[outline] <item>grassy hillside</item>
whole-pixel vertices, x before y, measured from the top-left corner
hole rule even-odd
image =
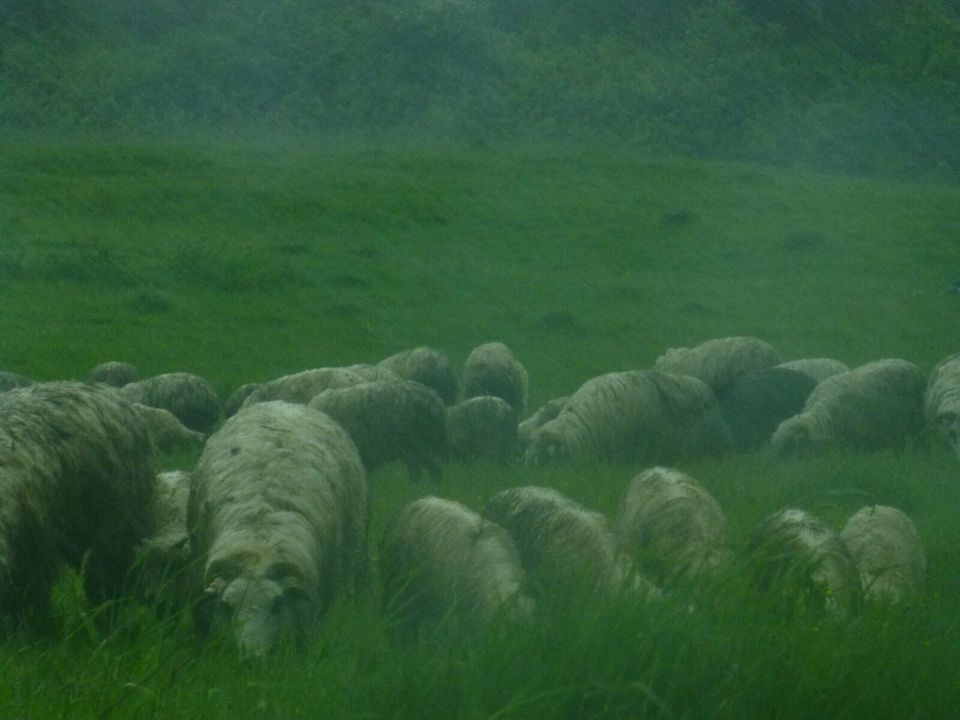
[[[531,374],[532,405],[574,389],[592,374],[648,366],[667,348],[730,334],[755,334],[773,343],[785,357],[830,356],[855,364],[882,357],[905,357],[926,369],[957,348],[960,295],[949,291],[960,274],[960,191],[954,186],[904,184],[678,159],[653,159],[608,147],[405,145],[336,141],[306,145],[290,142],[79,142],[5,138],[0,150],[0,367],[43,379],[80,377],[97,362],[116,358],[136,364],[144,375],[183,369],[207,376],[224,396],[238,385],[310,367],[372,361],[420,343],[444,347],[458,363],[480,342],[496,339],[510,343]],[[960,700],[960,580],[957,463],[936,445],[928,452],[827,457],[777,464],[758,454],[682,465],[705,484],[726,509],[739,548],[762,517],[788,504],[808,508],[838,526],[863,503],[895,504],[916,519],[930,563],[927,598],[911,610],[873,610],[845,624],[810,615],[784,619],[761,603],[739,575],[700,596],[681,593],[651,607],[622,602],[553,608],[527,629],[499,628],[482,637],[442,637],[417,645],[395,647],[378,612],[377,582],[359,598],[339,603],[304,650],[286,649],[260,666],[242,666],[228,643],[197,643],[184,616],[161,622],[131,607],[121,630],[105,639],[97,633],[71,575],[56,589],[64,639],[6,638],[0,645],[0,717],[247,718],[306,717],[395,718],[947,718]],[[524,484],[550,485],[611,516],[636,467],[506,468],[451,464],[440,483],[409,483],[399,468],[387,467],[370,476],[373,542],[389,514],[408,500],[433,492],[479,507],[500,488]],[[162,457],[163,466],[191,467],[193,457]]]

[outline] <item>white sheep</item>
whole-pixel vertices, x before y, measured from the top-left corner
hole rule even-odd
[[[960,460],[960,352],[946,358],[939,363],[930,374],[925,392],[925,415],[928,426],[946,440],[956,457]]]
[[[671,468],[652,467],[636,475],[628,485],[621,501],[616,528],[621,545],[656,583],[666,586],[682,579],[693,579],[704,576],[716,576],[729,565],[732,555],[726,516],[717,501],[690,475]]]
[[[847,372],[851,369],[848,365],[838,360],[830,358],[805,358],[784,362],[774,367],[802,372],[814,379],[818,383],[834,375]]]
[[[866,602],[901,603],[914,601],[921,596],[926,574],[926,560],[921,540],[912,520],[898,508],[876,505],[862,508],[848,520],[840,534],[856,563]]]
[[[209,434],[220,420],[221,410],[219,397],[210,382],[195,374],[183,372],[161,374],[127,384],[115,389],[118,394],[131,402],[167,410],[177,417],[185,426],[204,435]]]
[[[520,451],[525,451],[531,443],[536,432],[542,425],[556,418],[569,400],[571,396],[563,396],[546,401],[538,410],[518,424],[517,433]]]
[[[838,616],[845,616],[854,612],[861,606],[862,594],[858,571],[853,558],[838,532],[812,514],[797,508],[787,508],[765,518],[754,532],[748,546],[748,558],[756,587],[765,594],[776,593],[772,596],[777,606],[788,611],[798,606],[814,610],[825,610]]]
[[[140,380],[138,369],[132,364],[120,361],[108,361],[97,365],[88,372],[86,380],[90,382],[100,382],[115,387],[121,387],[130,383]]]
[[[446,620],[474,629],[485,627],[497,617],[527,618],[532,610],[532,602],[524,594],[524,574],[514,542],[503,528],[483,518],[459,502],[430,496],[408,503],[390,518],[381,539],[379,550],[379,564],[383,590],[383,611],[401,635],[410,637],[423,629],[434,627]]]
[[[353,589],[364,573],[367,511],[365,473],[357,451],[345,431],[327,415],[303,405],[269,400],[240,410],[209,438],[192,477],[188,509],[188,525],[192,555],[203,575],[204,600],[196,605],[195,622],[201,634],[220,621],[230,625],[242,655],[263,656],[286,634],[302,640],[309,626],[326,610],[337,595]]]
[[[400,460],[404,462],[411,478],[419,478],[425,469],[433,479],[438,479],[442,473],[439,462],[446,452],[444,403],[436,392],[421,383],[401,380],[379,380],[341,388],[323,390],[309,402],[309,407],[322,411],[338,422],[347,432],[355,444],[367,470],[371,471],[389,462]]]
[[[187,507],[190,488],[190,473],[182,470],[161,472],[157,477],[153,509],[153,532],[137,547],[137,595],[144,602],[154,607],[160,615],[185,607],[192,598],[194,578],[190,574],[191,555],[187,527]]]
[[[734,336],[709,340],[691,348],[672,348],[656,359],[653,369],[662,372],[691,375],[705,382],[715,393],[720,391],[740,376],[773,367],[781,362],[780,355],[772,345],[755,337],[745,336]]]
[[[473,349],[466,359],[463,370],[462,393],[464,399],[480,396],[493,396],[501,398],[513,408],[517,419],[526,415],[529,391],[528,373],[509,347],[501,342],[488,342]]]
[[[28,625],[43,625],[50,617],[50,591],[63,561],[82,572],[87,598],[94,606],[122,596],[138,544],[152,531],[154,487],[156,481],[150,437],[135,410],[106,386],[73,382],[41,383],[0,394],[0,613]]]
[[[447,354],[438,349],[427,346],[421,346],[400,352],[380,361],[377,365],[392,371],[404,379],[419,382],[435,390],[441,397],[446,405],[454,403],[459,395],[459,385],[451,362]]]
[[[540,464],[562,459],[578,462],[599,462],[634,461],[667,463],[682,458],[720,454],[730,448],[730,435],[720,416],[714,395],[706,384],[694,377],[649,371],[628,371],[602,375],[588,381],[575,392],[556,417],[538,429],[525,453],[526,464]]]
[[[923,437],[924,424],[923,401],[927,378],[917,366],[904,360],[888,359],[867,363],[848,372],[832,376],[819,383],[809,396],[802,412],[781,422],[772,437],[772,448],[777,455],[819,450],[834,447],[863,451],[901,447]]]
[[[204,435],[188,428],[182,423],[170,411],[133,402],[133,406],[142,419],[157,450],[161,452],[167,452],[199,449],[204,444]]]
[[[231,392],[223,403],[222,410],[223,418],[226,419],[233,416],[243,405],[249,395],[250,395],[259,387],[260,383],[244,383]]]
[[[476,396],[446,407],[446,438],[449,457],[461,460],[488,459],[504,464],[516,458],[518,451],[516,412],[503,398],[491,396]]]
[[[631,572],[627,559],[619,554],[615,538],[604,516],[585,507],[551,488],[535,486],[523,486],[500,491],[484,507],[480,515],[508,530],[520,554],[521,562],[536,596],[545,600],[566,602],[572,597],[582,599],[592,593],[608,596],[627,590],[640,590],[648,594],[656,592],[652,584]]]
[[[277,400],[306,405],[314,396],[327,389],[349,387],[367,381],[361,372],[343,367],[325,367],[311,369],[287,375],[256,385],[243,401],[241,407],[247,407],[261,402]]]

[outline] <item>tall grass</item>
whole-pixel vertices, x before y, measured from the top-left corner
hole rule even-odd
[[[368,143],[88,142],[6,139],[0,147],[0,367],[43,379],[79,377],[103,359],[125,359],[145,374],[186,369],[207,376],[224,395],[239,385],[310,367],[374,361],[415,344],[436,344],[459,362],[478,343],[499,338],[512,346],[529,370],[534,404],[571,391],[594,373],[649,366],[664,349],[729,334],[756,334],[775,344],[786,358],[830,355],[853,365],[881,357],[904,357],[927,369],[956,348],[960,297],[948,291],[960,270],[960,191],[951,186],[894,184],[846,177],[782,172],[755,166],[644,158],[605,147],[473,147]],[[380,612],[376,572],[367,591],[337,604],[303,649],[285,648],[260,665],[242,665],[228,641],[201,643],[192,635],[189,613],[160,620],[144,608],[125,608],[117,631],[101,635],[72,573],[65,575],[56,592],[59,631],[53,638],[7,637],[0,645],[0,718],[267,718],[288,717],[413,718],[948,718],[960,701],[958,466],[936,443],[930,449],[862,456],[845,453],[775,464],[763,453],[681,464],[713,493],[726,511],[739,549],[763,516],[788,505],[804,506],[837,527],[862,504],[894,504],[915,518],[931,566],[924,601],[909,609],[875,608],[843,624],[811,613],[785,617],[759,599],[742,571],[717,586],[686,588],[651,604],[583,597],[550,607],[526,627],[497,626],[482,636],[445,635],[420,644],[396,645]],[[549,485],[612,517],[635,465],[528,468],[450,463],[441,481],[411,483],[397,466],[370,475],[372,558],[386,518],[405,502],[432,492],[478,508],[501,488],[525,484]],[[191,467],[193,455],[161,457],[164,467]]]

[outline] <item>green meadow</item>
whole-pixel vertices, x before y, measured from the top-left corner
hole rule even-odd
[[[889,356],[911,360],[927,370],[960,347],[960,191],[957,185],[901,182],[746,164],[647,156],[613,145],[404,142],[374,137],[90,140],[9,135],[0,141],[0,368],[43,380],[78,378],[105,359],[132,362],[143,376],[185,370],[209,378],[224,398],[238,386],[313,367],[369,362],[423,343],[442,348],[459,364],[474,346],[495,339],[510,345],[529,371],[533,408],[603,372],[649,367],[664,350],[727,335],[757,335],[777,347],[785,359],[830,356],[853,365]],[[409,645],[395,645],[380,611],[376,571],[364,593],[337,603],[303,648],[285,647],[262,663],[247,665],[224,639],[202,644],[193,635],[188,614],[159,620],[146,608],[124,607],[117,630],[101,635],[71,573],[56,588],[59,633],[54,638],[6,637],[0,643],[0,718],[483,718],[947,719],[960,707],[960,464],[935,442],[902,453],[848,454],[775,462],[763,452],[680,464],[712,492],[726,511],[739,548],[764,516],[789,505],[807,508],[838,527],[862,504],[894,504],[915,519],[929,563],[926,596],[910,608],[870,608],[845,623],[806,612],[786,617],[755,594],[740,566],[716,586],[683,588],[655,603],[590,598],[546,608],[526,627],[496,626],[484,635],[440,634]],[[519,484],[549,485],[614,518],[622,491],[641,466],[528,467],[449,464],[441,481],[410,482],[398,466],[370,474],[372,557],[385,519],[405,502],[430,493],[455,498],[478,510],[496,491]],[[159,457],[160,468],[191,468],[195,456]]]

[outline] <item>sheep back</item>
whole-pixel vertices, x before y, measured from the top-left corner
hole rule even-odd
[[[720,391],[740,376],[773,367],[781,362],[780,355],[772,345],[755,337],[745,336],[733,336],[709,340],[691,348],[673,348],[657,358],[653,367],[656,371],[694,376],[706,383],[715,393]]]
[[[507,402],[499,397],[489,396],[477,396],[446,407],[446,433],[448,454],[453,458],[463,460],[488,459],[504,464],[516,457],[518,447],[516,413]]]
[[[782,421],[803,411],[807,399],[817,383],[812,377],[802,372],[779,367],[775,367],[739,377],[716,395],[720,413],[729,429],[734,449],[742,451],[752,450],[769,442],[774,432]]]
[[[435,626],[445,619],[474,628],[485,626],[504,611],[513,611],[521,618],[530,613],[531,601],[523,595],[524,574],[514,542],[506,531],[456,501],[429,496],[408,503],[390,518],[381,539],[379,551],[380,576],[383,584],[383,610],[402,636],[409,636],[422,629]]]
[[[389,369],[404,379],[419,382],[436,391],[447,405],[454,403],[459,395],[459,385],[449,357],[441,350],[426,346],[420,346],[391,355],[377,363],[378,366]]]
[[[920,369],[912,363],[896,359],[886,359],[868,363],[848,372],[832,376],[819,383],[810,394],[802,412],[783,421],[774,433],[771,440],[774,452],[780,456],[794,452],[837,447],[862,451],[902,447],[922,437],[924,428],[923,400],[927,379]]]
[[[804,373],[819,383],[831,376],[850,371],[850,367],[841,361],[830,358],[805,358],[784,362],[774,367],[788,370],[792,370]]]
[[[88,372],[86,378],[88,382],[100,382],[113,387],[120,387],[140,380],[138,368],[129,363],[118,361],[107,361],[97,365]]]
[[[367,469],[373,470],[388,462],[401,460],[406,464],[410,478],[418,478],[425,469],[434,479],[442,475],[439,461],[445,454],[444,404],[439,395],[431,389],[417,382],[398,380],[381,380],[321,392],[310,401],[309,406],[326,413],[340,424],[352,438]]]
[[[748,553],[756,588],[768,595],[776,589],[780,593],[773,596],[777,604],[786,611],[798,606],[811,610],[823,610],[842,616],[859,609],[862,597],[859,575],[854,560],[838,532],[810,513],[796,508],[789,508],[767,516],[753,533],[748,545]]]
[[[938,433],[949,445],[957,458],[960,459],[960,353],[949,356],[941,361],[930,374],[925,392],[924,404],[926,421],[929,428]]]
[[[244,400],[241,407],[247,407],[261,402],[272,401],[284,401],[289,403],[306,404],[315,396],[326,389],[349,387],[366,381],[362,374],[344,367],[327,367],[311,369],[283,376],[260,384],[253,388]]]
[[[127,384],[115,390],[123,397],[131,402],[162,409],[169,411],[188,428],[205,435],[211,432],[220,419],[221,410],[219,397],[211,384],[200,376],[184,372],[176,372],[162,374]]]
[[[617,535],[622,546],[657,583],[667,585],[679,580],[715,574],[728,565],[731,558],[729,533],[725,514],[715,499],[693,477],[672,468],[654,467],[639,473],[629,483],[620,504],[617,525]]]
[[[51,382],[10,390],[0,396],[0,612],[28,622],[48,617],[50,592],[61,560],[78,569],[83,565],[85,589],[89,600],[95,604],[120,596],[133,560],[135,547],[151,532],[155,477],[151,440],[135,409],[105,386],[74,382]]]
[[[513,408],[517,419],[524,416],[527,410],[529,388],[528,375],[526,370],[508,346],[501,342],[490,342],[478,346],[471,351],[465,362],[463,372],[463,399],[480,396],[492,396],[501,398]]]
[[[841,533],[841,537],[850,551],[858,569],[865,600],[869,602],[900,603],[913,601],[921,596],[926,574],[926,560],[919,534],[910,518],[895,507],[877,505],[862,508],[849,518]]]

